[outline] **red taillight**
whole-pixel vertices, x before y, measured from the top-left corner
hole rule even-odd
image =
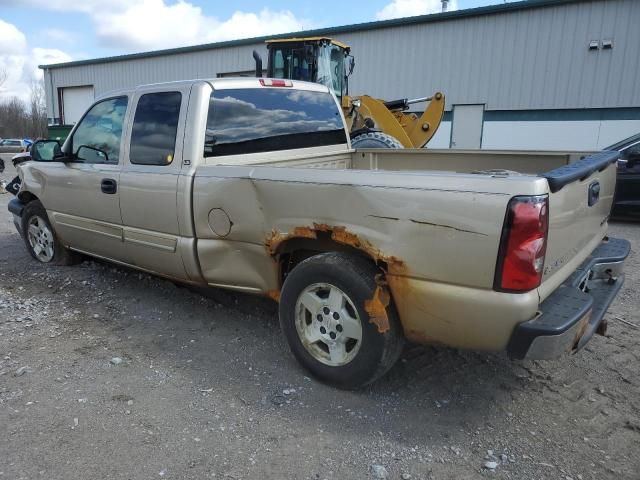
[[[258,80],[262,86],[277,87],[292,87],[293,85],[292,81],[288,80],[280,79],[274,79],[262,78]]]
[[[525,292],[536,288],[541,284],[546,249],[548,229],[548,196],[522,196],[512,198],[509,203],[501,240],[494,285],[495,290],[511,292]]]

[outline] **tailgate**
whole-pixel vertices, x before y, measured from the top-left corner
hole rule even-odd
[[[542,301],[565,280],[599,244],[605,235],[609,216],[615,191],[616,179],[616,162],[619,152],[604,151],[541,175],[548,180],[549,188],[549,231],[542,282],[539,291]]]

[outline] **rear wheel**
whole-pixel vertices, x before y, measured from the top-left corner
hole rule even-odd
[[[27,248],[32,257],[43,263],[49,263],[57,265],[71,265],[79,262],[81,259],[80,255],[65,248],[56,236],[50,223],[45,209],[39,201],[32,201],[25,206],[22,217],[22,236],[25,242]]]
[[[369,260],[349,254],[333,252],[317,255],[305,260],[295,267],[287,277],[282,290],[279,309],[281,326],[293,353],[300,363],[314,375],[324,381],[342,388],[357,388],[376,380],[390,369],[400,355],[404,341],[395,310],[392,303],[385,307],[388,324],[382,329],[371,321],[364,306],[375,297],[377,286],[375,278],[380,272]]]
[[[395,137],[382,132],[368,132],[366,133],[360,134],[351,140],[352,148],[376,148],[399,149],[405,148]]]

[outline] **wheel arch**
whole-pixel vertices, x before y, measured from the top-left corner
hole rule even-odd
[[[20,191],[17,195],[17,197],[20,201],[26,205],[27,204],[34,201],[38,201],[40,200],[37,196],[32,193],[28,191]]]
[[[387,274],[405,275],[407,270],[403,261],[396,257],[383,255],[379,249],[370,244],[367,240],[361,239],[357,235],[343,227],[314,224],[314,228],[304,227],[294,229],[287,235],[274,234],[266,243],[267,250],[278,265],[278,289],[281,289],[288,273],[300,262],[314,255],[331,252],[344,252],[366,259],[379,270],[381,284],[386,283]],[[273,293],[269,293],[272,297],[277,296]]]
[[[280,243],[273,256],[279,264],[280,270],[280,288],[287,274],[298,264],[305,259],[318,254],[333,252],[342,252],[368,259],[372,263],[377,265],[376,260],[365,252],[353,246],[337,242],[329,237],[323,238],[313,238],[293,237]]]

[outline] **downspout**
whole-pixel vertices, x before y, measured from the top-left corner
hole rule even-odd
[[[48,113],[51,112],[52,124],[55,124],[56,115],[55,102],[53,92],[53,83],[52,76],[53,74],[51,68],[45,68],[44,71],[45,75],[47,75],[49,80],[49,86],[47,94],[48,99],[50,100],[50,105],[46,108],[50,109]]]

